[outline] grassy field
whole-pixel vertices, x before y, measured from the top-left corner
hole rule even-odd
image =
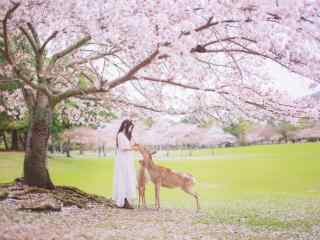
[[[158,161],[156,157],[164,154],[158,152],[154,159],[160,164],[178,170],[192,173],[197,179],[196,189],[201,198],[201,205],[208,213],[208,217],[199,220],[205,222],[243,222],[253,226],[284,228],[310,227],[320,220],[320,143],[309,143],[307,144],[267,145],[244,147],[215,149],[212,156],[212,149],[193,150],[190,157],[188,151],[182,152],[170,152],[169,159]],[[50,172],[55,184],[76,186],[86,191],[111,197],[112,190],[113,158],[102,158],[91,156],[81,156],[77,155],[70,159],[60,156],[51,156],[49,163]],[[21,175],[23,153],[0,153],[0,182],[7,182]],[[179,190],[162,189],[161,194],[161,203],[167,207],[193,207],[193,201],[191,197]],[[154,202],[153,184],[148,185],[147,200],[149,204]]]

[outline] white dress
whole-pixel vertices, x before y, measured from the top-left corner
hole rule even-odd
[[[113,182],[113,194],[112,198],[116,203],[117,207],[123,207],[125,197],[129,201],[136,198],[136,188],[137,184],[136,175],[133,158],[133,151],[124,151],[124,149],[130,149],[131,147],[130,142],[126,136],[122,132],[118,134],[118,147],[116,150],[116,155],[114,171]]]

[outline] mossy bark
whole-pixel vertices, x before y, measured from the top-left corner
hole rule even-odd
[[[26,144],[26,149],[24,163],[24,182],[30,186],[34,186],[51,189],[55,187],[54,186],[50,178],[49,173],[47,166],[47,159],[48,141],[50,134],[50,128],[52,120],[52,115],[53,109],[50,105],[48,97],[44,94],[39,92],[36,97],[35,102],[32,108],[31,113],[30,124]]]

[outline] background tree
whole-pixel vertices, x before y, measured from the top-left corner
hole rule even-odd
[[[231,123],[230,126],[224,128],[224,132],[225,131],[233,135],[238,138],[240,146],[241,145],[245,145],[246,143],[246,134],[252,125],[249,121],[241,119],[239,121],[235,123]]]
[[[13,104],[11,100],[18,97],[15,92],[18,87],[14,84],[3,84],[2,85],[0,81],[0,89],[6,90],[6,95],[4,92],[0,92],[0,130],[1,134],[6,150],[12,150],[16,151],[25,149],[26,134],[28,125],[28,117],[26,113],[22,107],[15,104]]]
[[[295,125],[289,122],[285,121],[281,121],[276,124],[276,129],[278,133],[282,136],[282,140],[286,143],[290,140],[290,138],[294,131],[298,129]]]

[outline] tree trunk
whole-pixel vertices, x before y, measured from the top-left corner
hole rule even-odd
[[[18,133],[16,129],[13,129],[11,132],[11,150],[17,151],[19,150],[18,139]]]
[[[5,149],[7,152],[8,148],[8,143],[6,137],[5,131],[2,132],[3,141],[5,146]]]
[[[79,153],[81,155],[83,155],[84,149],[84,148],[83,144],[80,144]]]
[[[25,141],[26,139],[25,135],[27,135],[23,132],[18,136],[19,138],[19,140],[21,144],[22,148],[22,150],[26,150],[26,145]]]
[[[64,143],[62,149],[63,149],[63,153],[66,153],[66,156],[70,158],[71,157],[70,153],[71,147],[70,139],[68,139],[67,142]]]
[[[50,133],[49,132],[52,120],[52,109],[49,103],[48,97],[42,93],[38,93],[33,106],[32,110],[30,122],[26,144],[26,148],[24,164],[24,179],[25,183],[29,185],[52,189],[54,186],[50,178],[49,173],[47,167],[47,157],[48,141]]]
[[[70,144],[68,141],[66,148],[66,156],[69,158],[71,158],[70,151]]]

